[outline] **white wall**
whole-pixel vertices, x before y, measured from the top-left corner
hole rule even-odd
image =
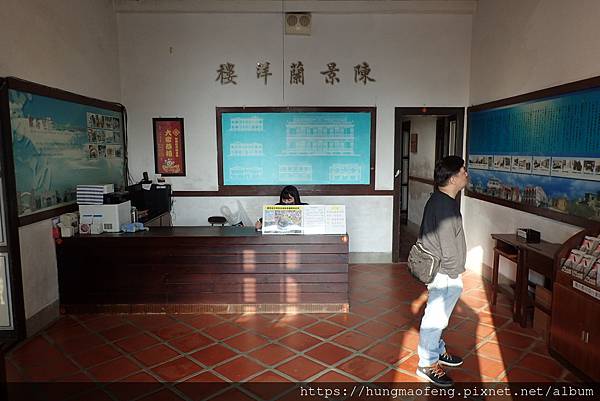
[[[344,198],[337,198],[313,196],[301,197],[302,201],[311,204],[333,204],[334,199],[346,205],[347,221],[347,231],[349,235],[352,252],[389,252],[385,246],[390,240],[392,225],[391,216],[388,211],[392,208],[392,197],[384,196],[356,196]],[[198,198],[180,197],[175,200],[173,216],[175,225],[207,225],[208,216],[220,215],[221,208],[225,206],[236,216],[239,209],[238,200],[250,220],[246,223],[254,224],[257,218],[262,216],[262,204],[271,204],[278,201],[278,197],[218,197],[202,198],[202,208],[198,208]]]
[[[122,99],[128,109],[130,170],[134,179],[139,179],[143,171],[153,172],[152,129],[151,118],[161,116],[185,117],[185,138],[187,177],[169,179],[175,190],[217,190],[217,164],[215,106],[377,106],[376,189],[393,189],[393,163],[394,107],[423,105],[434,106],[462,106],[467,104],[470,48],[471,16],[452,14],[313,14],[311,36],[282,37],[282,14],[162,13],[118,13]],[[386,197],[324,197],[323,203],[350,203],[358,205],[348,216],[348,226],[356,228],[351,232],[350,251],[391,252],[392,196]],[[223,200],[206,198],[180,198],[175,203],[176,225],[207,224],[203,215],[217,214]],[[239,84],[222,86],[216,81],[218,65],[226,62],[235,64]],[[364,61],[370,64],[375,82],[364,86],[353,83],[353,66]],[[320,73],[330,61],[336,62],[341,70],[341,83],[334,87],[326,86]],[[299,60],[305,65],[305,86],[289,87],[289,64]],[[267,87],[255,77],[255,64],[260,61],[271,61],[273,75]],[[387,223],[382,225],[370,223],[381,217]],[[256,201],[242,200],[253,205]]]
[[[600,33],[597,17],[600,13],[600,2],[593,0],[579,0],[568,2],[557,0],[480,0],[473,22],[470,98],[470,104],[477,104],[533,91],[589,77],[600,75],[600,42],[596,39]],[[562,242],[579,230],[577,227],[485,202],[465,197],[463,207],[469,254],[468,264],[471,269],[479,270],[482,262],[491,267],[493,244],[489,235],[494,232],[514,232],[517,227],[531,227],[541,232],[543,240]],[[512,265],[501,266],[501,274],[513,276]]]
[[[0,60],[0,76],[13,76],[84,95],[111,101],[120,101],[120,86],[118,65],[116,19],[112,0],[3,0],[0,9],[0,49],[2,53]]]
[[[411,118],[411,134],[417,133],[417,152],[409,154],[409,175],[412,176],[429,180],[433,180],[433,175],[435,163],[436,116],[417,116]],[[420,226],[425,205],[430,195],[433,190],[433,186],[417,181],[410,181],[409,188],[408,215],[408,220]]]
[[[0,76],[13,76],[84,95],[111,101],[120,101],[120,90],[116,20],[112,0],[54,0],[50,2],[45,0],[3,0],[0,9]],[[19,228],[24,287],[25,317],[29,318],[58,299],[55,250],[50,231],[51,224],[49,220]]]

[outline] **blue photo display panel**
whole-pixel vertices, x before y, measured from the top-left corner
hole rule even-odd
[[[371,148],[371,112],[268,112],[250,113],[224,112],[221,116],[223,171],[223,185],[366,185],[370,184]]]
[[[125,164],[124,131],[121,112],[82,104],[13,89],[9,89],[8,93],[17,197],[18,215],[24,216],[74,203],[76,199],[76,187],[80,184],[114,184],[115,191],[124,190],[125,185],[124,162]]]
[[[473,192],[562,214],[600,221],[600,111],[600,88],[593,88],[469,113],[468,161],[470,180],[469,189]]]

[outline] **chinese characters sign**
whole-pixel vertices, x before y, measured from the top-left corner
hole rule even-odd
[[[263,63],[257,63],[257,68],[256,72],[257,76],[258,79],[263,78],[264,80],[264,84],[267,85],[267,78],[273,74],[269,72],[270,68],[270,62],[265,62]]]
[[[224,64],[220,64],[217,70],[217,78],[214,80],[222,85],[232,84],[237,85],[236,79],[235,64],[228,62]],[[354,76],[354,83],[366,85],[371,82],[376,82],[376,80],[370,76],[372,69],[366,61],[353,66]],[[341,82],[340,74],[341,70],[335,62],[330,62],[325,65],[325,70],[319,72],[323,77],[325,84],[333,86]],[[304,65],[301,61],[290,63],[289,72],[289,85],[304,85],[305,80]],[[264,81],[265,86],[268,84],[268,78],[273,75],[270,69],[270,62],[266,61],[262,61],[256,63],[256,78]]]
[[[220,84],[223,85],[231,83],[237,85],[235,78],[237,78],[237,75],[235,75],[235,65],[230,63],[221,64],[217,70],[217,79],[214,81],[220,81]]]
[[[304,85],[304,69],[303,64],[300,60],[296,63],[292,63],[290,66],[290,85],[295,84],[299,84]]]
[[[371,69],[368,63],[364,62],[363,63],[358,65],[354,66],[354,81],[355,83],[362,82],[364,86],[365,85],[369,82],[373,82],[376,80],[368,76],[370,75]]]
[[[153,118],[153,125],[154,146],[155,162],[155,173],[166,176],[185,176],[185,157],[183,131],[183,118]]]
[[[340,82],[340,80],[337,76],[340,70],[337,67],[335,62],[332,62],[327,64],[327,70],[325,71],[320,72],[320,74],[325,75],[325,83],[333,85]]]

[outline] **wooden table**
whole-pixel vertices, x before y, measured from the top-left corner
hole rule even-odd
[[[348,312],[348,235],[264,235],[249,227],[152,227],[150,231],[137,233],[88,235],[65,238],[57,248],[60,304],[65,312],[179,312],[220,312],[224,313],[265,312]]]
[[[551,289],[554,281],[554,259],[556,254],[562,245],[548,242],[542,240],[540,243],[528,243],[521,239],[515,234],[491,234],[492,238],[496,241],[496,248],[510,254],[517,254],[517,265],[513,311],[513,317],[514,321],[519,322],[522,327],[526,327],[527,319],[526,309],[529,305],[528,286],[529,271],[532,270],[537,272],[545,277],[545,287]]]

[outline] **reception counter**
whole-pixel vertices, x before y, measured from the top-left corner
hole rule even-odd
[[[61,308],[66,313],[99,312],[136,313],[195,313],[210,312],[221,313],[344,312],[348,310],[348,235],[264,235],[248,227],[152,227],[150,231],[133,233],[89,235],[66,238],[57,247],[59,288]]]

